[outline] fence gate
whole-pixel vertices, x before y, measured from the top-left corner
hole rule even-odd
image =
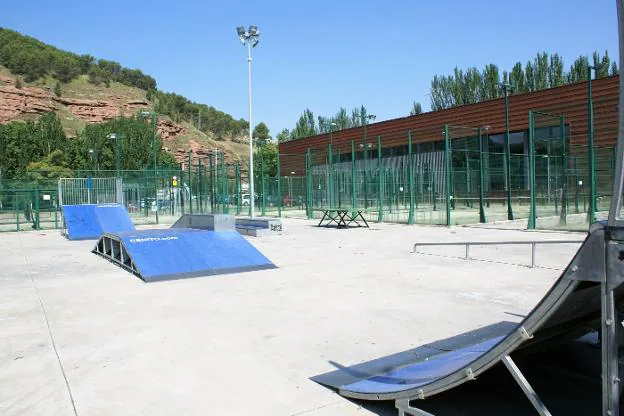
[[[59,205],[99,204],[104,203],[123,203],[122,179],[113,177],[107,178],[60,178],[58,186],[59,200]]]

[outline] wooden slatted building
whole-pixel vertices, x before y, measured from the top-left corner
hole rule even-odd
[[[403,148],[407,145],[408,131],[412,131],[412,139],[414,144],[443,140],[442,129],[445,124],[475,128],[488,126],[487,132],[490,136],[501,135],[505,133],[505,122],[504,99],[500,98],[479,103],[369,124],[366,128],[360,127],[332,132],[333,150],[344,155],[350,154],[353,140],[356,148],[362,148],[365,131],[368,143],[375,142],[377,137],[381,137],[383,149]],[[588,82],[582,82],[539,91],[509,96],[509,117],[510,133],[527,133],[529,125],[529,111],[533,110],[564,116],[568,132],[571,155],[587,144],[588,118]],[[619,80],[617,76],[592,80],[594,115],[595,147],[615,147],[617,134]],[[323,134],[294,140],[279,144],[279,153],[284,156],[281,161],[281,175],[291,175],[295,171],[297,176],[304,174],[305,168],[304,154],[308,149],[326,151],[330,140],[330,134]],[[468,133],[472,129],[462,129]]]

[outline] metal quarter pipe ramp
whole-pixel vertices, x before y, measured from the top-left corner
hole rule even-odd
[[[112,233],[117,232],[134,231],[135,228],[124,206],[119,204],[83,204],[79,205],[62,205],[63,223],[63,229],[62,233],[70,240],[79,240],[96,239],[106,232]]]
[[[118,233],[106,233],[101,236],[92,252],[107,259],[113,263],[134,274],[146,282],[168,280],[275,268],[276,266],[236,231],[215,232],[181,228],[162,230],[146,230]]]
[[[618,374],[616,333],[621,319],[616,319],[615,310],[624,304],[624,288],[621,284],[624,279],[624,229],[607,227],[603,224],[596,224],[565,270],[546,295],[520,324],[501,323],[407,351],[351,367],[343,367],[334,363],[338,370],[313,377],[312,380],[335,390],[342,396],[367,400],[394,400],[400,415],[430,415],[416,407],[415,401],[440,393],[472,380],[498,363],[502,363],[511,373],[540,415],[550,414],[512,359],[512,355],[521,350],[525,353],[573,340],[593,330],[600,329],[603,335],[603,368],[604,375],[603,390],[617,389]]]

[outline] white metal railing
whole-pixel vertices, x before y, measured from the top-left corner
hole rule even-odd
[[[121,178],[109,177],[111,178],[60,178],[58,185],[60,205],[98,204],[107,203],[123,203],[122,182]]]

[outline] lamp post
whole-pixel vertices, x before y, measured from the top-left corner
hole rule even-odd
[[[251,64],[252,60],[251,55],[251,49],[258,44],[260,32],[257,26],[252,25],[246,30],[241,26],[237,27],[237,33],[241,42],[248,47],[248,91],[249,113],[249,179],[250,201],[250,214],[251,218],[254,218],[254,189],[253,166],[253,133],[252,110],[252,95],[251,72]]]
[[[156,212],[155,216],[156,224],[160,223],[159,222],[158,186],[157,183],[157,148],[156,150],[157,122],[158,114],[155,112],[141,111],[141,116],[146,119],[151,116],[152,134],[152,145],[153,167],[153,173],[154,187],[156,208]]]
[[[333,122],[331,122],[330,125],[330,146],[331,144],[333,148],[333,127],[337,126],[337,123]]]
[[[589,200],[588,219],[590,226],[596,219],[595,215],[596,213],[596,184],[594,142],[594,131],[593,108],[592,85],[592,70],[596,71],[602,69],[601,65],[590,66],[587,67],[588,89],[588,154],[589,176],[589,190],[590,196]]]
[[[90,149],[92,148],[88,149],[89,156],[90,160],[91,170],[94,170],[93,159],[94,149]]]
[[[511,202],[511,178],[510,169],[511,165],[510,142],[509,117],[508,91],[513,91],[513,87],[509,84],[505,83],[506,84],[501,84],[504,94],[505,118],[505,124],[506,128],[505,133],[505,152],[506,184],[507,190],[506,188],[507,200],[508,220],[512,220],[514,219],[512,207]]]
[[[107,135],[107,139],[114,140],[115,142],[115,173],[117,177],[120,177],[120,164],[119,143],[119,139],[123,138],[122,134],[115,133],[111,133]]]

